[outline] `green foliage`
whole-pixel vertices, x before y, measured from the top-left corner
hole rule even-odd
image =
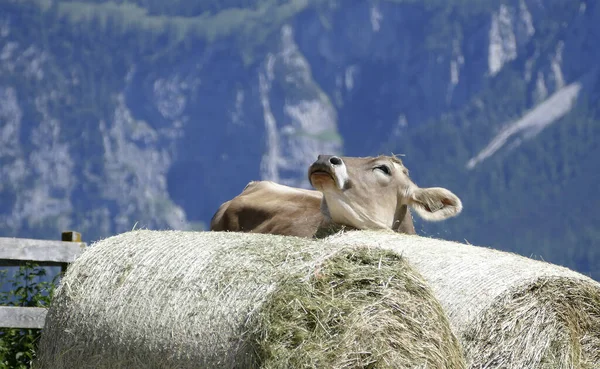
[[[600,205],[593,183],[600,182],[600,140],[600,115],[595,103],[581,98],[576,108],[532,139],[523,141],[512,149],[506,147],[471,170],[466,169],[466,162],[483,148],[497,133],[498,124],[513,122],[526,112],[527,93],[525,82],[508,67],[462,110],[442,117],[408,131],[399,141],[389,143],[384,147],[386,152],[400,152],[408,154],[403,160],[411,170],[411,175],[420,186],[444,186],[455,192],[463,201],[464,209],[460,217],[437,224],[423,222],[416,227],[422,234],[499,248],[563,265],[578,270],[595,278],[600,278],[600,254],[596,250],[600,235],[597,229],[600,219],[596,210]]]
[[[253,63],[256,50],[263,47],[271,35],[279,29],[282,24],[309,7],[318,5],[327,0],[271,0],[253,1],[249,0],[203,1],[194,2],[185,0],[163,1],[146,0],[128,1],[109,1],[99,0],[77,1],[61,1],[49,4],[46,0],[28,0],[48,17],[65,21],[72,30],[78,29],[90,34],[99,32],[119,36],[132,35],[141,45],[156,45],[155,39],[167,36],[167,50],[182,45],[191,46],[195,41],[210,42],[231,38],[237,45],[240,57],[248,64]]]
[[[47,307],[51,300],[59,274],[50,282],[39,281],[46,276],[46,269],[33,263],[28,263],[24,266],[21,266],[11,278],[7,277],[8,270],[0,271],[0,285],[4,285],[7,281],[12,287],[12,291],[0,292],[0,305],[7,306],[36,307]],[[35,350],[41,333],[41,329],[0,328],[0,369],[21,369],[30,368],[35,356]]]
[[[213,14],[221,10],[231,8],[238,8],[242,9],[246,8],[274,6],[285,3],[287,1],[279,0],[204,0],[199,1],[181,0],[172,0],[167,2],[160,0],[115,0],[111,1],[101,0],[63,0],[62,3],[76,3],[92,5],[96,5],[110,3],[120,6],[132,6],[147,9],[149,15],[184,16],[194,16],[206,13]]]

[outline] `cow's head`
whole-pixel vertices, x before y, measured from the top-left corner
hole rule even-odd
[[[401,208],[405,205],[411,207],[422,218],[429,221],[439,221],[458,215],[462,209],[462,203],[456,195],[444,188],[420,188],[409,178],[408,171],[399,158],[386,156],[358,158],[354,157],[342,157],[327,155],[319,155],[317,160],[309,168],[308,175],[310,183],[324,195],[324,212],[328,212],[332,221],[361,229],[393,228]]]

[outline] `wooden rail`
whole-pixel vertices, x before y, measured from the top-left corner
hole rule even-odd
[[[25,265],[28,262],[33,262],[40,266],[60,266],[63,273],[66,269],[67,265],[75,260],[85,249],[87,245],[81,241],[81,235],[77,232],[70,231],[68,232],[63,232],[61,241],[31,239],[5,238],[0,237],[0,268]],[[36,307],[24,307],[0,306],[0,327],[5,328],[43,328],[47,309]]]

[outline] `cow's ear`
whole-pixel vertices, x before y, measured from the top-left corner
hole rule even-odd
[[[408,200],[408,204],[414,209],[421,218],[428,221],[439,221],[458,215],[462,210],[462,204],[460,199],[450,191],[444,188],[434,187],[432,188],[418,188],[412,192]]]

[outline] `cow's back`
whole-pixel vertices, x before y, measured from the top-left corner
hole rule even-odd
[[[268,181],[255,181],[249,183],[241,193],[233,199],[222,204],[211,220],[211,231],[228,231],[261,233],[305,237],[313,237],[323,220],[320,208],[322,197],[321,192],[288,187]]]

